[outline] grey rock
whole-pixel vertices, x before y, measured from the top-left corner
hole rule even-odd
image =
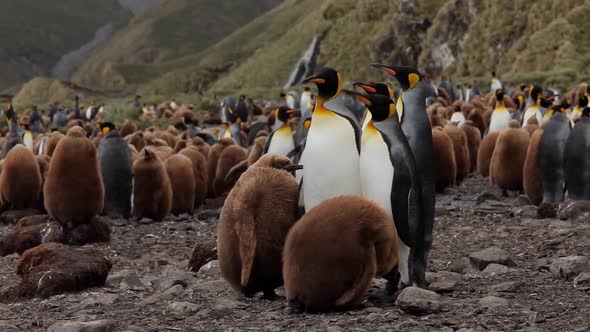
[[[181,316],[185,316],[196,312],[204,308],[202,307],[204,306],[189,302],[174,302],[170,304],[169,304],[167,308],[170,313]]]
[[[115,332],[115,322],[111,320],[97,320],[99,321],[83,322],[59,322],[53,325],[48,328],[47,332]]]
[[[412,286],[404,289],[398,296],[395,303],[398,306],[405,312],[413,314],[426,314],[439,312],[443,309],[444,301],[443,297],[432,291],[427,290]]]
[[[447,216],[451,214],[449,210],[446,208],[440,207],[436,207],[435,210],[435,216],[438,217]]]
[[[486,192],[481,194],[476,198],[476,204],[479,205],[487,201],[491,200],[496,201],[500,201],[500,198],[492,193]]]
[[[486,296],[478,301],[478,305],[482,307],[489,308],[497,308],[501,307],[508,306],[509,303],[508,300],[499,297],[493,296]]]
[[[516,269],[511,268],[504,265],[503,265],[492,263],[493,264],[489,264],[481,273],[483,275],[487,275],[491,276],[496,275],[500,275],[516,271]]]
[[[568,256],[554,259],[550,266],[550,272],[557,278],[569,280],[584,272],[590,271],[590,259],[586,256]]]
[[[515,217],[526,218],[535,218],[537,215],[537,207],[533,205],[527,205],[523,206],[517,207],[511,210],[513,212]]]
[[[427,274],[427,281],[430,283],[428,287],[431,290],[437,292],[449,292],[455,290],[457,284],[461,278],[461,276],[459,273],[444,271],[436,273],[431,273]]]
[[[136,272],[128,269],[124,269],[124,270],[117,271],[113,273],[110,273],[108,277],[107,278],[107,284],[116,285],[120,283],[123,279],[132,274],[136,274]]]
[[[14,325],[13,325],[8,321],[2,320],[0,320],[0,331],[5,332],[18,332],[21,330]]]
[[[80,308],[84,309],[94,307],[109,306],[114,304],[118,300],[119,296],[115,294],[94,292],[88,294],[88,298],[85,299],[80,302]]]
[[[501,292],[517,292],[523,288],[525,284],[521,281],[514,281],[512,282],[506,282],[495,285],[494,284],[491,288],[492,291]]]
[[[507,251],[504,250],[498,247],[490,247],[485,249],[471,254],[469,258],[474,266],[480,271],[485,269],[488,265],[493,263],[498,264],[509,266],[516,266],[516,263],[512,260]]]
[[[473,265],[468,257],[464,257],[456,259],[455,259],[450,263],[449,268],[448,266],[449,271],[463,274],[474,272],[478,270],[473,266]]]
[[[566,201],[559,205],[557,212],[557,217],[562,220],[586,221],[590,220],[590,201]]]
[[[169,289],[175,285],[179,285],[185,288],[189,287],[195,284],[199,281],[189,272],[181,271],[173,272],[153,282],[152,283],[156,289],[161,291]]]
[[[574,287],[578,288],[585,287],[590,287],[590,272],[582,272],[584,273],[580,273],[574,280]]]
[[[575,226],[572,222],[563,220],[557,220],[557,219],[549,223],[548,228],[551,229],[558,229],[556,230],[565,229],[570,229],[575,227]]]
[[[130,273],[121,280],[119,286],[122,290],[132,290],[137,291],[146,289],[146,285],[144,284],[136,273]]]
[[[196,292],[203,293],[203,292],[208,293],[219,293],[224,292],[229,290],[230,288],[228,284],[225,280],[211,280],[213,281],[208,281],[200,283],[197,284],[192,287]]]
[[[209,262],[202,267],[200,268],[198,273],[199,277],[203,277],[213,279],[219,279],[221,278],[221,274],[219,270],[219,264],[218,260],[214,260]]]
[[[183,286],[179,285],[175,285],[170,288],[162,293],[155,294],[146,298],[142,301],[140,305],[144,306],[167,301],[171,300],[180,295],[184,292]]]

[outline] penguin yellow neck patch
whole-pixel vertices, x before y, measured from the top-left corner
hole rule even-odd
[[[420,80],[420,79],[418,75],[414,73],[410,73],[408,76],[408,79],[410,83],[410,85],[409,89],[411,89],[415,87],[418,83]]]

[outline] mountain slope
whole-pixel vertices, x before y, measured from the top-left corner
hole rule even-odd
[[[277,4],[279,0],[169,0],[162,1],[147,9],[134,19],[108,43],[102,47],[82,65],[74,76],[73,81],[80,84],[104,89],[123,88],[130,84],[142,83],[151,78],[155,69],[145,65],[157,64],[200,52]]]
[[[127,19],[129,12],[121,9],[116,0],[67,0],[53,1],[20,0],[16,1],[0,1],[0,12],[2,16],[0,23],[0,85],[0,91],[38,75],[48,74],[53,66],[62,55],[92,39],[96,30],[100,27],[110,22],[118,23]]]

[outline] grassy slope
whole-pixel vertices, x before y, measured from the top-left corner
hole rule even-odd
[[[128,27],[119,32],[110,42],[99,50],[82,65],[74,76],[74,82],[84,85],[108,89],[123,88],[130,84],[138,84],[159,75],[169,67],[160,67],[150,65],[176,60],[182,57],[195,54],[205,49],[269,9],[279,1],[257,0],[167,0],[153,6],[131,21]]]
[[[113,20],[121,21],[129,14],[120,8],[115,0],[65,0],[53,1],[19,0],[17,1],[0,1],[0,12],[2,16],[0,24],[0,91],[24,81],[36,75],[47,73],[62,55],[92,39],[97,28]],[[91,6],[92,10],[87,10]]]

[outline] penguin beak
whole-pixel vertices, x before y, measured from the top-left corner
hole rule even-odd
[[[292,172],[303,169],[303,165],[296,165],[292,164],[284,167],[283,169],[289,172]]]
[[[368,93],[372,94],[376,94],[377,92],[377,90],[373,87],[362,82],[358,82],[358,81],[353,83],[353,86],[357,86],[361,88]]]
[[[391,75],[396,76],[397,74],[393,67],[380,64],[372,63],[374,64],[370,64],[370,66],[384,71]]]
[[[318,84],[325,84],[326,82],[327,81],[323,78],[319,76],[322,74],[315,74],[317,75],[313,75],[304,79],[301,84],[313,83]]]
[[[290,109],[286,111],[287,114],[291,114],[297,111],[293,109]]]

